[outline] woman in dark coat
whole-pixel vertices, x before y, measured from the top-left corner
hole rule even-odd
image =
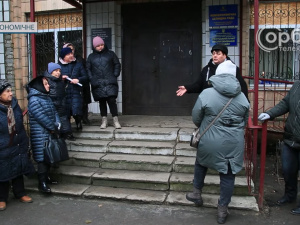
[[[10,181],[11,181],[13,193],[16,198],[20,199],[21,202],[32,202],[32,199],[26,195],[24,185],[23,175],[27,175],[35,172],[34,168],[29,158],[28,153],[29,142],[23,123],[23,116],[22,111],[17,101],[13,96],[10,84],[5,79],[0,79],[0,151],[0,211],[6,209],[6,203],[8,199],[10,186]]]
[[[88,106],[91,102],[91,93],[89,81],[87,81],[81,84],[83,85],[82,89],[83,101],[83,106],[82,111],[83,109],[82,122],[85,124],[90,124],[90,122],[88,118]],[[75,53],[77,52],[74,45],[71,43],[65,43],[63,47],[63,48],[70,47],[74,56],[74,59],[76,59],[76,61],[81,62],[83,65],[85,69],[86,67],[86,63],[82,56]]]
[[[60,133],[63,138],[68,138],[68,136],[73,136],[72,133],[71,124],[68,116],[67,109],[67,91],[66,93],[67,82],[61,75],[61,66],[55,63],[51,62],[48,65],[48,69],[49,70],[45,71],[44,75],[48,80],[50,86],[50,90],[49,95],[52,100],[53,103],[60,118],[61,124],[61,126]]]
[[[68,76],[71,80],[67,87],[67,111],[69,114],[69,118],[71,115],[75,119],[77,130],[82,129],[81,119],[83,114],[82,109],[83,100],[82,95],[82,87],[78,83],[82,84],[88,81],[88,78],[83,64],[75,59],[72,50],[68,47],[62,49],[60,53],[59,63],[58,63],[61,67],[61,72],[62,76]]]
[[[60,128],[60,121],[59,116],[55,108],[49,95],[49,86],[48,81],[45,77],[39,76],[31,81],[27,86],[28,96],[28,108],[30,127],[30,133],[31,143],[33,154],[33,158],[38,164],[38,177],[39,183],[38,187],[41,192],[50,194],[51,190],[46,183],[53,183],[49,177],[48,174],[50,167],[51,166],[44,161],[44,152],[45,144],[49,138],[49,134],[57,132]]]
[[[101,129],[105,129],[107,126],[107,104],[109,105],[110,111],[112,115],[115,128],[120,129],[121,127],[118,120],[118,111],[116,101],[118,94],[118,85],[117,78],[120,74],[121,69],[121,65],[117,56],[114,52],[109,50],[102,39],[98,36],[93,39],[93,43],[94,51],[88,57],[86,66],[89,79],[91,84],[93,97],[95,101],[99,101],[100,105],[100,109],[102,120]]]

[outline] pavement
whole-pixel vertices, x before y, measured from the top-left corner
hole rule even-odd
[[[82,225],[86,224],[105,225],[132,225],[136,224],[151,225],[204,225],[217,224],[216,219],[216,208],[210,208],[190,206],[163,205],[147,204],[139,204],[131,202],[113,201],[98,199],[88,199],[77,197],[66,197],[53,194],[48,196],[34,192],[28,194],[33,197],[34,203],[22,203],[15,199],[11,192],[6,211],[0,211],[0,225],[13,225],[17,224],[28,225]],[[295,225],[300,223],[300,216],[290,215],[290,210],[296,207],[296,203],[289,204],[281,207],[275,205],[275,202],[283,195],[284,183],[280,176],[276,175],[276,156],[271,152],[267,157],[265,182],[264,205],[260,212],[230,209],[230,214],[227,220],[226,224],[237,225],[250,225],[254,224],[267,225]],[[153,126],[166,127],[193,127],[190,117],[155,117],[148,118],[143,116],[120,116],[119,120],[122,125],[149,127]],[[100,123],[100,117],[92,117],[93,122]]]

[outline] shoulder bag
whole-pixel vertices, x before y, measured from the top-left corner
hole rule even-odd
[[[51,134],[50,133],[49,138],[45,145],[44,154],[44,161],[50,164],[57,163],[63,161],[70,159],[69,158],[68,152],[67,145],[64,139],[60,137],[56,134]]]

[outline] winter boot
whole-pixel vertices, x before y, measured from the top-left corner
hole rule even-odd
[[[224,206],[218,205],[217,221],[220,224],[224,224],[226,221],[227,217],[229,213],[228,210],[228,206]]]
[[[107,127],[107,122],[108,124],[107,119],[107,117],[102,117],[102,123],[100,127],[102,129],[108,128]]]
[[[38,180],[39,182],[38,187],[39,191],[41,191],[43,193],[51,193],[51,191],[50,187],[47,186],[47,174],[45,173],[42,173],[38,174]]]
[[[73,134],[74,133],[70,133],[66,134],[66,135],[65,139],[72,141],[76,141],[76,139]]]
[[[49,184],[58,184],[58,181],[53,179],[53,178],[50,177],[48,173],[46,175],[46,183]]]
[[[87,104],[83,104],[83,108],[82,113],[83,111],[82,119],[82,123],[88,125],[90,125],[90,122],[88,118],[88,105]]]
[[[193,202],[198,206],[202,206],[203,204],[203,202],[201,194],[201,190],[194,187],[193,188],[193,192],[187,193],[186,195],[186,199]]]
[[[77,131],[80,130],[82,130],[82,126],[81,117],[82,116],[76,115],[74,117],[76,123],[76,127]]]
[[[118,120],[118,117],[116,116],[114,117],[113,118],[113,123],[115,128],[117,129],[121,129],[121,126]]]

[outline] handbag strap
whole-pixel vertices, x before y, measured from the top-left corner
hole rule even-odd
[[[234,98],[231,98],[219,113],[214,119],[206,128],[201,134],[199,137],[199,140],[205,133],[214,123],[220,116],[225,110],[231,102],[233,99]]]

